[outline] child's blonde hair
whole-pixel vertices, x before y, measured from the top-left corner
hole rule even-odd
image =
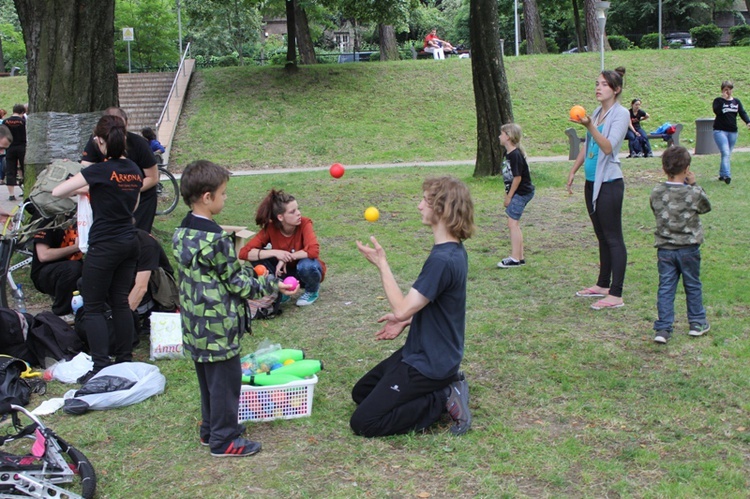
[[[526,154],[524,147],[520,143],[522,136],[522,130],[519,124],[513,123],[507,123],[501,126],[501,131],[506,133],[510,140],[520,151],[525,158]]]

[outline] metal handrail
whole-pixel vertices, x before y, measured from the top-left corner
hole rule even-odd
[[[182,55],[179,66],[168,95],[166,99],[164,107],[158,120],[155,126],[156,131],[158,132],[160,126],[164,119],[165,113],[167,116],[167,120],[170,120],[169,111],[169,106],[173,93],[178,97],[179,97],[178,83],[181,70],[185,75],[185,60],[189,52],[191,43],[188,42]]]

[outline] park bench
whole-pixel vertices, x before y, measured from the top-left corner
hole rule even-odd
[[[433,59],[434,57],[432,53],[425,52],[423,49],[418,51],[412,46],[410,47],[413,59]],[[470,57],[470,50],[457,50],[458,54],[458,58],[465,54]],[[445,56],[448,57],[452,55],[456,55],[457,54],[445,52]]]
[[[579,153],[581,145],[585,139],[578,136],[575,128],[567,128],[564,133],[568,136],[569,144],[569,160],[575,160]],[[646,136],[650,139],[660,138],[667,142],[667,147],[680,146],[679,136],[683,128],[683,124],[674,124],[675,132],[672,134],[649,134]]]
[[[17,67],[13,67],[11,72],[0,72],[0,77],[8,77],[17,76],[21,68]]]

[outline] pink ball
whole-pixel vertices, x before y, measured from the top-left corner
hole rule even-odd
[[[291,291],[296,291],[299,285],[299,281],[293,276],[287,276],[283,281],[283,283],[292,287]]]

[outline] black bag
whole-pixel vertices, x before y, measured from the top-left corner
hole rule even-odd
[[[0,403],[7,402],[23,406],[29,403],[32,390],[29,384],[25,380],[21,378],[21,374],[27,370],[27,366],[25,362],[17,358],[4,356],[0,356]]]
[[[45,311],[36,315],[31,326],[27,343],[34,354],[41,361],[47,358],[52,358],[56,360],[70,360],[85,349],[84,343],[75,330],[59,317],[50,311]]]
[[[33,316],[27,314],[23,314],[14,310],[6,308],[0,308],[0,353],[23,360],[33,366],[40,365],[39,361],[27,344],[27,339],[29,331],[29,326],[33,321]]]

